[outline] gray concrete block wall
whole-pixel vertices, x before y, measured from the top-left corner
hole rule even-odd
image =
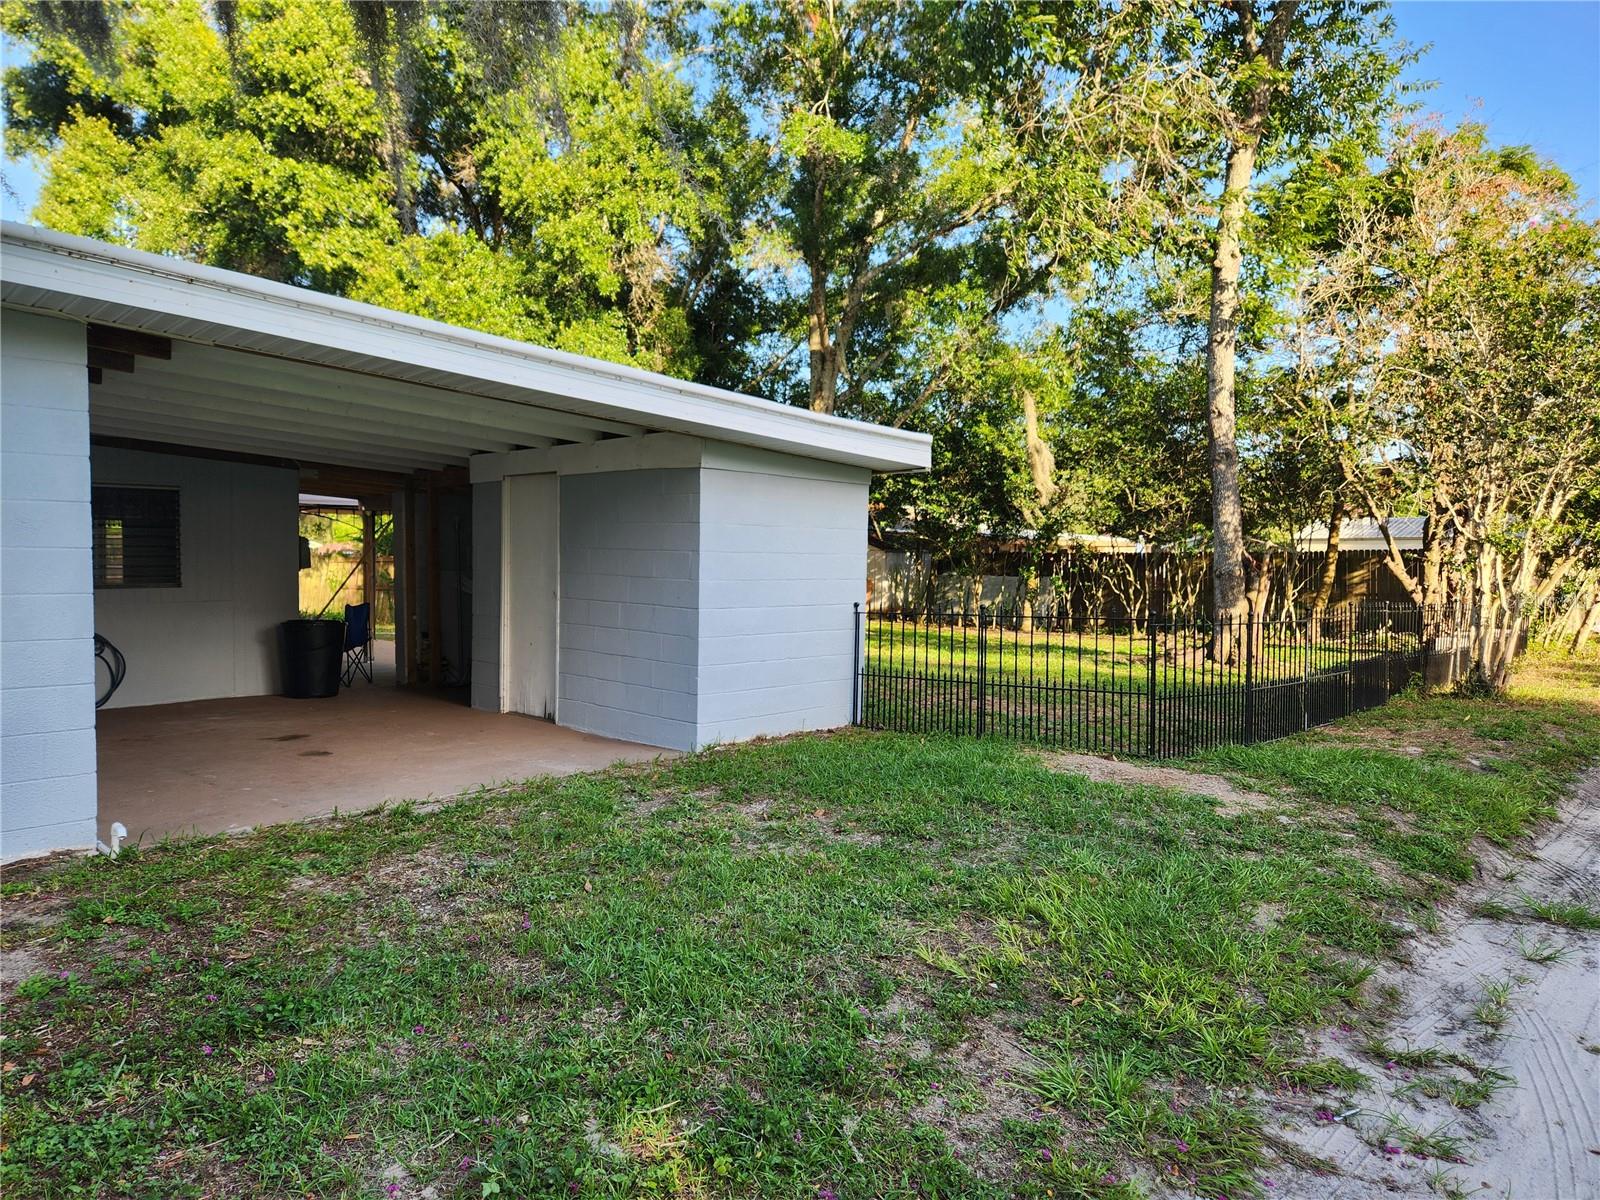
[[[95,629],[122,650],[128,664],[126,680],[107,707],[121,707],[273,693],[279,690],[277,626],[298,614],[298,472],[288,468],[98,446],[92,452],[93,483],[178,487],[181,552],[181,587],[102,589],[95,594]]]
[[[675,749],[689,749],[697,743],[697,713],[700,472],[689,467],[563,475],[560,479],[560,582],[557,722],[568,727]]]
[[[81,324],[9,311],[0,324],[0,612],[0,859],[9,860],[57,849],[93,847],[96,830],[94,623],[90,538],[90,483],[85,329]]]
[[[708,464],[701,474],[699,669],[696,746],[848,724],[854,683],[854,604],[864,599],[869,472],[747,453],[748,466]]]
[[[501,707],[500,682],[502,581],[501,576],[502,532],[502,485],[498,481],[472,485],[472,551],[473,561],[471,701],[473,708],[499,713]]]

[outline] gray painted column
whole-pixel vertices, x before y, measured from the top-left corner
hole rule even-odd
[[[474,708],[492,712],[501,711],[500,680],[501,634],[502,484],[497,481],[472,485],[472,624],[471,703]]]
[[[7,860],[59,849],[93,847],[96,835],[95,678],[86,335],[81,323],[7,311],[0,332],[0,642],[0,857]]]

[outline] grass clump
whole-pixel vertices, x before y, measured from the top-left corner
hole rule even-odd
[[[1587,931],[1600,930],[1600,910],[1581,902],[1556,899],[1543,899],[1524,896],[1523,903],[1527,912],[1537,919],[1572,930]]]

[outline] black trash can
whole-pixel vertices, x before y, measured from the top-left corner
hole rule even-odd
[[[335,696],[340,688],[340,671],[344,637],[342,621],[330,619],[297,619],[280,623],[279,630],[283,695],[290,698],[323,698]]]

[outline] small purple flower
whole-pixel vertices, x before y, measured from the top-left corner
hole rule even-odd
[[[799,1145],[803,1144],[804,1140],[803,1134],[801,1130],[797,1128],[793,1134],[793,1141],[795,1145]]]
[[[412,1031],[414,1035],[419,1036],[423,1035],[425,1031],[425,1027],[419,1023],[418,1025],[414,1026]]]
[[[837,1193],[830,1187],[826,1185],[819,1185],[817,1192],[817,1200],[838,1200]]]
[[[209,1044],[202,1044],[200,1048],[202,1055],[209,1056],[214,1053],[214,1048]]]
[[[521,923],[521,928],[526,931],[531,929],[531,918],[525,915]]]
[[[1040,1159],[1044,1162],[1048,1163],[1053,1161],[1053,1153],[1050,1149],[1046,1148],[1040,1150]]]
[[[465,1156],[460,1160],[459,1169],[464,1172],[471,1170],[475,1164],[475,1159],[471,1156]]]
[[[1271,1178],[1266,1178],[1262,1181],[1265,1188],[1274,1188],[1276,1185],[1275,1180]]]
[[[1401,1154],[1401,1149],[1399,1146],[1385,1144],[1380,1148],[1384,1154],[1392,1156]]]
[[[1108,1172],[1102,1178],[1102,1183],[1109,1185],[1114,1185],[1118,1182],[1118,1178],[1114,1173]]]
[[[1179,1137],[1174,1143],[1175,1147],[1179,1153],[1188,1153],[1191,1148],[1189,1143]]]
[[[207,993],[204,998],[206,1003],[216,1003],[218,999],[217,995],[213,993]]]
[[[1315,1113],[1315,1119],[1320,1122],[1328,1122],[1332,1121],[1333,1117],[1331,1110],[1324,1108],[1318,1108]]]
[[[1395,1069],[1397,1065],[1395,1061],[1391,1060],[1385,1062],[1383,1065],[1383,1069],[1391,1071]]]
[[[58,976],[63,980],[71,980],[71,972],[67,970],[61,970]]]
[[[400,1189],[398,1183],[391,1182],[385,1186],[385,1191],[388,1196],[393,1197],[398,1195]]]

